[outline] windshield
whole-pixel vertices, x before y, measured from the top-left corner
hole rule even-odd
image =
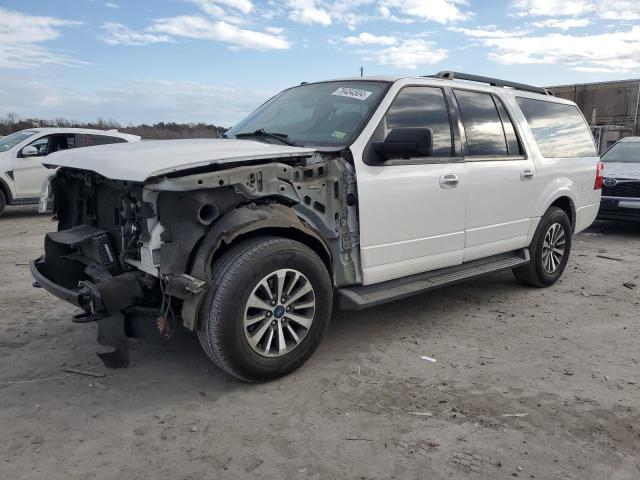
[[[640,142],[619,142],[609,149],[601,158],[602,161],[611,163],[615,162],[630,163],[640,163]]]
[[[389,83],[372,81],[342,81],[312,84],[291,88],[280,93],[271,99],[226,133],[230,139],[239,134],[261,131],[286,135],[287,140],[305,146],[344,147],[354,141],[377,106]]]
[[[5,137],[0,139],[0,152],[6,151],[10,149],[24,140],[32,136],[38,132],[34,131],[28,130],[23,130],[14,133]]]

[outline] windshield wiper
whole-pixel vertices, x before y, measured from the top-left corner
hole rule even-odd
[[[262,137],[271,138],[279,141],[284,144],[291,146],[300,146],[300,145],[288,139],[287,141],[288,135],[283,133],[268,132],[263,129],[259,129],[253,132],[249,132],[239,133],[234,136],[238,139],[252,137]]]

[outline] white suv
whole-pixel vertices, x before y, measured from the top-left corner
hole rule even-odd
[[[551,286],[561,276],[569,257],[572,235],[590,225],[598,213],[602,172],[590,130],[576,105],[536,87],[451,72],[429,77],[373,77],[303,84],[276,95],[228,132],[227,139],[169,141],[107,146],[55,154],[47,162],[61,166],[44,193],[46,204],[53,203],[59,222],[58,231],[46,235],[44,256],[32,263],[31,272],[42,287],[82,309],[75,322],[98,322],[99,341],[116,349],[99,355],[108,366],[128,365],[127,336],[139,335],[150,328],[168,337],[178,323],[196,332],[207,355],[224,370],[244,380],[263,380],[292,372],[310,356],[327,330],[334,305],[351,310],[369,307],[498,270],[511,268],[520,282],[537,287]]]
[[[139,141],[139,136],[121,133],[114,130],[110,131],[91,129],[63,128],[33,128],[19,131],[0,139],[0,216],[7,205],[14,205],[37,204],[42,186],[49,173],[42,163],[46,161],[45,157],[56,151],[111,143]]]

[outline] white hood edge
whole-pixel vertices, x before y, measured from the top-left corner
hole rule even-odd
[[[42,162],[47,165],[67,167],[92,171],[110,179],[142,182],[149,178],[163,175],[182,170],[213,164],[269,159],[280,159],[296,157],[308,157],[315,153],[315,149],[271,144],[257,141],[232,139],[190,139],[186,140],[160,140],[113,144],[60,151],[50,155]]]

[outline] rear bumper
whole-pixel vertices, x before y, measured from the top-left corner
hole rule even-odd
[[[597,218],[599,219],[612,220],[635,221],[640,221],[640,198],[608,197],[603,197],[601,203]]]

